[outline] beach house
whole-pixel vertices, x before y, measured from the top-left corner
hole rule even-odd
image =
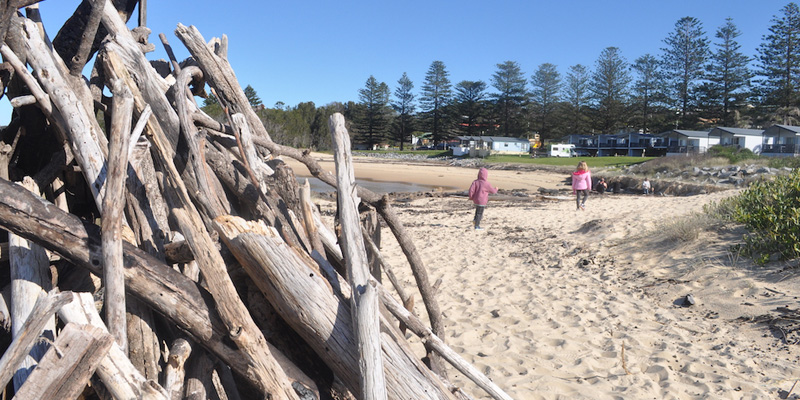
[[[530,150],[530,141],[526,139],[508,137],[490,136],[458,136],[459,145],[453,148],[453,156],[459,156],[469,154],[470,157],[485,157],[491,154],[508,154],[517,155],[528,154]]]
[[[666,155],[683,155],[701,153],[705,153],[710,147],[719,143],[719,137],[709,137],[709,131],[703,131],[679,130],[675,129],[659,134],[664,140],[666,147]]]
[[[767,156],[796,156],[800,155],[800,127],[787,125],[774,125],[763,131],[763,142],[761,154]]]
[[[733,146],[739,149],[748,149],[757,154],[761,153],[762,149],[764,131],[759,129],[750,129],[723,127],[716,127],[708,132],[709,140],[716,140],[720,146]]]

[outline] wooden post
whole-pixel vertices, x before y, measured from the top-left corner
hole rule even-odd
[[[361,390],[364,400],[386,399],[386,392],[380,348],[380,328],[378,314],[377,282],[370,276],[368,262],[361,232],[361,227],[357,207],[360,200],[356,195],[354,172],[352,165],[349,135],[344,125],[344,117],[337,113],[330,117],[329,124],[334,150],[338,188],[337,199],[340,223],[342,228],[342,247],[347,267],[348,280],[352,288],[351,313],[358,346]]]
[[[139,0],[139,14],[138,25],[141,27],[146,27],[147,25],[147,1],[145,0]]]
[[[11,305],[12,337],[16,338],[23,334],[26,322],[39,296],[48,292],[51,288],[51,284],[48,258],[44,248],[17,235],[9,234],[9,240],[11,291],[12,298]],[[25,358],[14,376],[14,389],[19,389],[27,378],[31,370],[47,351],[48,346],[44,343],[38,343],[31,351],[29,356]],[[43,328],[43,332],[36,332],[35,335],[42,335],[51,340],[55,338],[55,318],[51,317]],[[25,177],[21,185],[37,196],[40,190],[31,177]]]
[[[186,373],[184,366],[192,351],[190,343],[184,339],[180,338],[174,341],[169,351],[169,355],[165,373],[165,389],[168,391],[170,400],[180,400],[183,398],[184,380]]]
[[[318,251],[324,258],[325,254],[325,250],[321,240],[318,228],[315,222],[315,214],[314,216],[315,207],[311,198],[311,189],[308,179],[306,179],[304,184],[299,187],[299,195],[301,203],[302,218],[306,233],[311,244],[312,249]]]
[[[26,399],[74,399],[79,396],[97,367],[106,354],[113,343],[113,337],[103,330],[90,325],[67,324],[53,345],[26,382],[15,395],[15,398]]]
[[[112,85],[113,98],[107,182],[105,186],[104,202],[102,218],[102,238],[106,318],[110,330],[116,341],[127,354],[127,334],[125,287],[122,255],[122,222],[124,218],[125,194],[125,184],[128,168],[128,147],[133,107],[133,101],[130,91],[117,79]]]

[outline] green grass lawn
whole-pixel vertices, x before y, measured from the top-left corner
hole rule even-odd
[[[492,155],[484,160],[489,163],[512,163],[557,166],[576,166],[579,161],[586,161],[590,168],[595,167],[624,166],[641,163],[652,159],[656,157],[629,157],[625,156],[613,157],[575,157],[571,158],[549,157],[542,157],[532,158],[528,156],[498,155]]]

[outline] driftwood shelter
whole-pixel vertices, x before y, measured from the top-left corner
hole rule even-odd
[[[0,142],[0,225],[2,232],[0,340],[5,352],[0,360],[5,398],[196,399],[334,399],[457,399],[471,396],[448,382],[443,364],[447,361],[496,399],[511,398],[447,346],[439,308],[423,262],[387,198],[354,185],[348,134],[341,114],[330,117],[330,130],[336,149],[336,174],[322,170],[308,152],[275,143],[252,110],[226,58],[226,38],[206,41],[196,29],[178,24],[175,33],[192,57],[176,61],[164,35],[159,36],[171,59],[167,62],[150,61],[145,0],[85,0],[52,39],[42,26],[35,0],[0,1],[1,83],[15,113]],[[315,176],[338,190],[337,230],[323,223],[307,187],[301,187],[281,157],[292,157],[304,163]],[[403,249],[418,287],[402,288],[380,254],[376,220],[387,225]],[[218,122],[200,111],[194,97],[212,91],[226,110],[227,119]],[[429,353],[422,360],[410,350],[406,329],[420,337]],[[429,319],[423,322],[412,312],[418,293]],[[138,9],[139,27],[131,30],[125,24]],[[393,291],[380,284],[381,271],[393,283]],[[90,76],[84,76],[87,60],[94,60]]]

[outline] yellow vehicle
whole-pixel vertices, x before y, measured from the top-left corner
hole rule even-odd
[[[531,149],[538,149],[542,147],[542,144],[539,133],[535,133],[532,138],[529,138],[530,146]]]

